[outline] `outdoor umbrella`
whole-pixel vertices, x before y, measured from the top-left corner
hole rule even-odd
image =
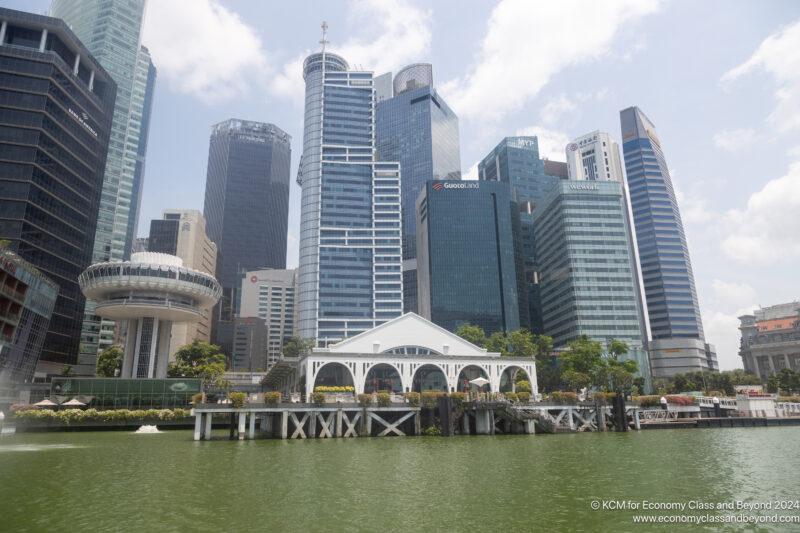
[[[54,407],[58,405],[48,399],[45,399],[41,401],[34,404],[35,405],[41,407]]]
[[[491,382],[487,379],[482,377],[478,377],[468,382],[475,385],[480,388],[487,384]]]
[[[76,399],[78,398],[74,398],[60,405],[65,406],[85,406],[86,404],[78,400]]]

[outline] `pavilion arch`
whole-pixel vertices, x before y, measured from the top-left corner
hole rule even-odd
[[[457,376],[456,387],[456,391],[461,392],[473,390],[478,390],[475,386],[468,382],[481,376],[489,381],[489,375],[486,369],[478,365],[470,364],[462,368]],[[487,383],[481,390],[486,391],[492,391],[491,383]]]
[[[498,388],[499,392],[515,391],[516,377],[519,372],[525,372],[531,380],[536,378],[535,377],[531,378],[530,373],[520,366],[512,364],[509,364],[503,368],[500,374],[499,386]],[[534,382],[532,380],[532,387]]]
[[[422,392],[428,390],[437,390],[445,392],[450,392],[446,371],[438,364],[434,363],[426,363],[416,368],[411,383],[411,390],[417,392]]]
[[[399,370],[394,364],[381,362],[371,365],[367,371],[365,376],[364,387],[363,389],[365,393],[371,393],[375,391],[386,390],[396,393],[404,393],[402,376]]]
[[[313,392],[318,386],[350,386],[355,388],[355,380],[352,371],[347,365],[337,362],[327,362],[318,368],[316,372],[313,376],[313,386],[309,392]]]

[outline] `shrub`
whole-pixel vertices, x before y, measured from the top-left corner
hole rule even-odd
[[[368,394],[359,394],[358,397],[358,403],[363,407],[367,407],[371,404],[372,400],[372,395]]]
[[[529,402],[531,397],[531,393],[529,392],[520,392],[516,394],[518,395],[519,401],[523,403],[527,403]]]
[[[790,403],[800,403],[800,396],[780,396],[778,399],[779,402]]]
[[[563,404],[573,404],[577,402],[577,396],[574,392],[555,391],[551,392],[549,397],[553,402]]]
[[[192,396],[191,403],[193,405],[199,405],[200,403],[204,403],[204,394],[202,393],[197,393]]]
[[[441,431],[437,426],[433,425],[423,430],[422,435],[425,436],[440,436],[442,435]]]
[[[642,407],[656,407],[660,405],[660,396],[656,395],[647,395],[638,397]]]
[[[246,402],[246,394],[242,392],[234,392],[230,394],[230,398],[233,408],[240,409],[244,407]]]
[[[693,404],[696,400],[696,398],[691,396],[672,395],[668,395],[666,398],[668,403],[673,405],[684,406],[689,406]]]
[[[435,408],[437,400],[439,394],[433,391],[426,391],[421,394],[423,408],[431,409]]]
[[[19,411],[35,410],[38,409],[38,406],[31,404],[15,404],[10,405],[9,412],[13,414]]]
[[[592,394],[592,399],[599,402],[604,403],[608,400],[608,394],[602,391],[597,391]]]
[[[407,400],[411,405],[415,407],[419,407],[420,403],[420,394],[416,392],[409,392],[405,394],[405,396]]]
[[[328,392],[337,393],[354,392],[354,387],[350,386],[319,386],[314,389],[315,392]]]
[[[531,391],[531,385],[529,381],[524,380],[522,381],[517,382],[515,386],[516,392],[525,392],[530,393]]]
[[[466,394],[462,392],[454,392],[449,395],[453,403],[458,409],[462,409],[464,404],[466,400]]]
[[[276,404],[280,403],[281,399],[281,393],[277,391],[272,391],[264,393],[264,399],[265,403],[270,404]]]
[[[510,391],[504,393],[506,399],[510,402],[515,403],[519,401],[518,395],[515,393]]]
[[[316,391],[312,393],[312,400],[314,404],[320,405],[325,403],[325,398],[326,396],[324,392],[320,392]]]
[[[382,392],[377,394],[377,401],[378,405],[382,407],[386,407],[390,405],[391,403],[391,398],[390,394],[385,392]]]

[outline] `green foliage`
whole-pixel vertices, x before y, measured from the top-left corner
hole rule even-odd
[[[74,367],[70,365],[64,365],[63,367],[62,365],[60,372],[61,376],[70,376],[74,375]]]
[[[423,430],[422,435],[425,436],[442,436],[441,430],[440,430],[437,426],[433,425]]]
[[[459,409],[463,409],[463,405],[466,400],[466,394],[461,392],[454,392],[449,395],[453,404]]]
[[[533,337],[528,329],[522,328],[508,334],[508,343],[510,347],[510,351],[507,355],[518,357],[533,357],[534,350]]]
[[[509,402],[515,403],[519,401],[519,398],[517,394],[509,391],[510,392],[505,392],[504,394],[506,398]]]
[[[531,390],[531,385],[529,381],[518,381],[515,385],[515,389],[517,393],[523,392],[530,393],[532,389]]]
[[[553,338],[545,335],[536,335],[532,337],[533,349],[533,353],[534,357],[538,360],[543,357],[548,355],[552,352],[553,348]]]
[[[405,394],[405,397],[410,404],[415,407],[419,407],[420,403],[420,394],[416,392],[409,392]]]
[[[792,403],[800,403],[800,396],[780,396],[778,399],[779,402]]]
[[[531,397],[531,393],[529,392],[518,392],[517,395],[521,403],[527,403],[529,402]]]
[[[440,394],[432,391],[426,391],[421,394],[422,402],[422,408],[433,409],[436,405],[437,399]]]
[[[508,356],[508,339],[504,332],[495,332],[487,339],[485,347],[488,352],[498,353],[502,356]]]
[[[377,404],[382,407],[386,407],[390,406],[391,402],[391,397],[389,393],[386,393],[382,392],[377,394]]]
[[[314,404],[321,405],[325,403],[325,398],[326,396],[324,392],[313,392],[311,396],[312,396],[312,400]]]
[[[244,392],[234,392],[230,394],[230,398],[233,408],[240,409],[245,407],[247,396]]]
[[[363,407],[367,407],[371,404],[372,400],[372,395],[370,394],[358,394],[357,399],[358,397],[358,403]]]
[[[464,324],[456,331],[456,335],[479,347],[486,347],[487,339],[483,329],[476,325]]]
[[[198,405],[202,403],[204,403],[205,398],[204,397],[204,393],[198,393],[193,395],[191,401],[192,405]]]
[[[314,391],[321,392],[341,393],[350,392],[354,392],[354,387],[350,386],[317,386]]]
[[[276,404],[280,403],[281,399],[281,393],[277,391],[272,391],[264,393],[264,399],[265,403],[270,404]]]
[[[140,423],[144,421],[164,421],[189,419],[190,411],[183,409],[170,410],[166,409],[130,410],[125,409],[101,411],[94,409],[81,410],[77,409],[72,409],[57,411],[46,409],[40,410],[24,410],[16,411],[12,416],[16,419],[22,421],[30,421],[62,424],[67,425],[78,422],[121,422]]]
[[[118,371],[121,370],[123,358],[123,350],[117,346],[111,346],[99,354],[97,358],[96,371],[96,375],[100,377],[106,377],[110,378],[118,375]]]
[[[589,386],[592,382],[592,378],[589,374],[570,370],[562,372],[562,378],[568,385],[571,390],[578,390]]]
[[[230,383],[219,378],[226,371],[226,358],[218,346],[195,340],[191,344],[183,346],[175,355],[175,361],[168,364],[168,377],[192,377],[201,378],[204,386],[216,385],[229,391]]]
[[[310,351],[315,345],[315,339],[303,339],[293,335],[283,346],[282,351],[284,357],[297,357]]]
[[[577,396],[574,392],[554,391],[548,396],[550,400],[555,403],[566,404],[573,404],[577,403]]]

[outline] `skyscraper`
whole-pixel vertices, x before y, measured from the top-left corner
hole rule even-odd
[[[238,313],[241,281],[246,271],[264,268],[284,269],[286,262],[286,253],[291,150],[291,137],[275,125],[266,123],[229,119],[212,127],[209,151],[204,210],[206,221],[206,233],[217,246],[218,254],[216,276],[223,288],[223,295],[212,314],[212,342],[220,346],[227,355],[231,355],[234,317]]]
[[[263,349],[267,360],[262,364],[252,367],[253,370],[260,367],[266,369],[276,362],[281,354],[284,343],[295,335],[296,327],[295,296],[297,289],[297,270],[270,270],[248,271],[242,280],[241,295],[241,303],[239,317],[259,321],[266,326]],[[235,346],[234,358],[239,348]],[[237,368],[241,367],[237,361]]]
[[[3,76],[0,80],[0,121],[4,125],[0,141],[0,239],[9,239],[11,249],[60,287],[41,354],[39,368],[57,373],[63,364],[77,364],[85,300],[79,289],[77,277],[90,264],[116,91],[115,82],[64,22],[57,19],[0,8],[0,59],[3,65]]]
[[[399,161],[401,166],[401,177],[403,269],[403,312],[417,312],[416,222],[415,209],[416,200],[425,183],[432,180],[461,180],[458,118],[433,87],[432,65],[428,64],[414,64],[406,67],[396,74],[393,84],[381,87],[379,82],[387,75],[376,77],[376,140],[377,156],[380,161]]]
[[[620,111],[623,147],[630,199],[652,336],[649,346],[652,368],[654,377],[668,377],[680,372],[703,370],[717,367],[713,348],[705,344],[702,324],[688,249],[678,206],[668,169],[654,125],[637,106]]]
[[[542,323],[535,238],[533,226],[533,210],[559,180],[566,179],[568,174],[567,164],[540,158],[538,146],[538,138],[534,136],[505,137],[478,165],[479,180],[504,182],[511,188],[512,198],[518,203],[521,223],[526,286],[528,291],[527,300],[528,309],[520,310],[521,326],[528,328],[535,333],[542,333]]]
[[[306,57],[303,72],[306,88],[303,154],[297,181],[302,186],[298,310],[298,336],[317,340],[319,344],[355,335],[400,315],[402,311],[402,262],[399,164],[395,162],[376,162],[375,155],[373,72],[351,71],[345,59],[324,51]]]
[[[479,325],[487,334],[520,330],[520,310],[527,310],[524,282],[524,265],[517,203],[511,200],[509,187],[502,183],[479,181],[437,181],[425,184],[417,202],[417,225],[419,308],[421,316],[452,332],[466,324]]]
[[[163,210],[163,219],[151,220],[147,251],[173,255],[181,258],[185,267],[214,275],[216,270],[217,246],[206,234],[206,220],[198,210]],[[204,342],[211,342],[211,308],[202,308],[202,315],[197,321],[172,323],[169,355],[171,360],[178,350],[195,339]]]
[[[156,73],[147,49],[141,45],[141,30],[145,9],[145,0],[52,0],[51,15],[64,20],[113,78],[118,87],[94,243],[92,263],[127,260],[133,247],[142,190],[148,132]],[[112,344],[115,326],[114,321],[104,320],[94,313],[94,302],[88,301],[85,308],[81,340],[80,373],[92,373],[97,353]]]

